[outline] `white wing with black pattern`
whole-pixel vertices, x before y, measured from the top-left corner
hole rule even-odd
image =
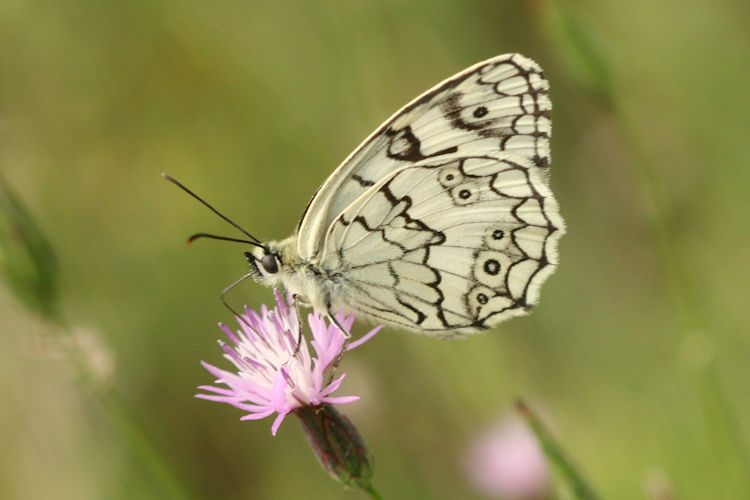
[[[507,318],[525,313],[536,303],[541,285],[557,265],[557,243],[565,229],[557,204],[546,182],[543,169],[524,157],[505,153],[468,156],[453,154],[422,160],[395,172],[374,185],[335,219],[326,236],[319,266],[337,286],[332,307],[362,313],[373,318],[436,336],[448,337],[471,333],[491,326]]]
[[[549,86],[539,65],[520,54],[505,54],[479,63],[440,83],[399,110],[372,134],[338,167],[319,189],[305,211],[298,227],[297,249],[301,258],[315,261],[322,249],[324,237],[334,219],[372,186],[399,169],[419,161],[454,153],[471,154],[503,151],[525,158],[541,168],[548,168],[550,161],[549,141],[551,130],[550,116],[551,104],[547,94]]]
[[[503,320],[527,312],[538,300],[540,287],[558,264],[557,246],[565,227],[549,185],[551,110],[547,82],[538,64],[518,54],[507,54],[481,62],[448,79],[412,101],[385,122],[338,167],[313,196],[294,235],[284,241],[263,243],[249,259],[254,277],[268,286],[281,286],[315,308],[329,314],[343,310],[439,337],[458,336],[479,331]]]

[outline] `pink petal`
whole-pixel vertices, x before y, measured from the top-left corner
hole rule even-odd
[[[286,393],[287,383],[281,371],[277,373],[277,375],[270,396],[271,405],[275,408],[280,408],[285,400]]]
[[[236,395],[236,392],[232,390],[218,387],[210,386],[199,386],[198,389],[217,393],[212,395],[208,394],[196,394],[195,397],[205,398],[207,396],[215,396],[217,395],[225,397],[231,397]]]
[[[286,413],[280,413],[276,418],[273,423],[271,428],[271,432],[274,437],[279,427],[283,421],[286,415]]]
[[[236,345],[240,343],[238,338],[235,335],[225,324],[220,322],[221,323],[218,323],[219,326],[224,332],[231,341]]]
[[[324,396],[336,391],[340,386],[342,382],[346,375],[347,374],[342,374],[340,377],[332,381],[326,388],[322,390],[320,394]]]
[[[356,341],[350,343],[347,348],[347,351],[351,350],[361,345],[369,340],[381,330],[385,325],[379,325]]]
[[[343,397],[331,397],[321,398],[321,402],[331,404],[347,404],[356,401],[361,398],[357,396],[345,396]]]
[[[246,415],[245,415],[240,418],[241,421],[248,420],[258,420],[266,417],[274,413],[274,409],[268,409],[262,412],[254,413],[253,413]]]

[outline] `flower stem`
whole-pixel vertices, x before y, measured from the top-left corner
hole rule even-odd
[[[383,497],[382,497],[372,485],[371,485],[367,488],[363,488],[363,492],[364,491],[370,495],[370,497],[376,500],[382,500]]]

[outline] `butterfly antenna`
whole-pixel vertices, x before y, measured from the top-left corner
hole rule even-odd
[[[216,235],[205,233],[197,233],[192,235],[188,239],[188,245],[191,245],[194,240],[201,238],[206,238],[218,240],[236,242],[249,244],[260,247],[265,249],[266,247],[254,241],[234,238]]]
[[[216,214],[217,215],[240,231],[251,239],[256,245],[261,246],[261,241],[252,235],[237,224],[221,213],[211,205],[181,183],[172,177],[162,172],[162,177],[171,182],[193,197]]]

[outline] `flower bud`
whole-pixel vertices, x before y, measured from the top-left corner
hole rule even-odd
[[[294,412],[299,418],[309,443],[323,468],[334,478],[346,486],[356,486],[366,491],[372,491],[373,459],[368,447],[357,430],[348,418],[329,405],[299,407]]]
[[[31,308],[48,316],[53,316],[57,297],[57,280],[58,276],[55,258],[51,245],[24,207],[0,177],[0,277],[8,283],[9,287],[22,302]]]

